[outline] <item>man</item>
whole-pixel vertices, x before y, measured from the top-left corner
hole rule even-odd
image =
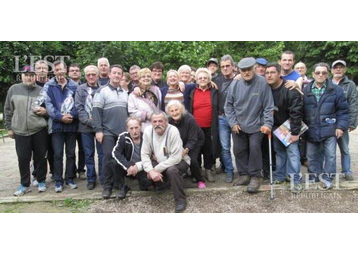
[[[161,88],[166,87],[168,86],[166,82],[161,78],[163,78],[164,66],[161,62],[157,62],[153,63],[150,69],[152,73],[152,85],[156,85],[157,86],[161,89]]]
[[[300,154],[298,145],[299,137],[298,135],[301,129],[302,115],[302,109],[303,105],[300,93],[296,90],[290,90],[284,86],[285,82],[281,77],[281,67],[276,63],[271,63],[266,66],[265,77],[267,82],[271,87],[274,100],[275,109],[274,118],[274,129],[276,129],[289,119],[290,121],[291,134],[289,147],[287,147],[274,135],[273,137],[274,149],[276,153],[276,168],[274,174],[274,179],[276,184],[285,183],[287,176],[290,176],[293,183],[291,186],[291,192],[296,193],[301,192],[302,188],[300,184]]]
[[[169,181],[170,185],[173,190],[175,203],[175,212],[181,212],[185,210],[186,206],[186,195],[183,188],[183,183],[182,176],[187,170],[190,163],[190,159],[188,155],[183,156],[183,146],[178,129],[174,126],[168,124],[168,119],[164,112],[154,112],[151,118],[151,122],[152,126],[147,127],[144,132],[143,139],[143,143],[141,152],[141,156],[144,169],[147,173],[149,178],[158,186],[166,185],[166,182]]]
[[[96,140],[102,144],[103,152],[103,158],[104,182],[102,196],[105,200],[111,197],[113,187],[117,185],[115,178],[115,170],[112,163],[112,151],[120,134],[126,130],[125,121],[128,116],[127,103],[128,105],[128,94],[119,86],[123,75],[123,68],[119,65],[112,65],[110,68],[109,83],[97,90],[93,100],[93,122],[92,124],[96,133]]]
[[[264,58],[258,58],[256,59],[255,72],[256,74],[261,76],[265,76],[265,70],[266,66],[268,63],[268,61]]]
[[[139,81],[138,72],[142,69],[139,66],[135,65],[134,65],[130,67],[129,72],[130,73],[131,83],[129,85],[133,90],[134,88],[139,86]]]
[[[81,180],[86,180],[86,176],[84,166],[85,168],[85,157],[83,148],[82,143],[81,134],[78,132],[76,135],[76,139],[78,147],[78,160],[76,168],[76,172]],[[81,75],[80,66],[76,63],[71,63],[69,67],[68,68],[68,76],[78,85],[84,84],[81,80]]]
[[[286,51],[281,54],[281,58],[279,61],[279,63],[281,67],[281,75],[283,79],[287,81],[285,85],[285,86],[290,88],[293,89],[297,88],[302,89],[302,86],[303,80],[299,73],[292,69],[295,63],[295,54],[291,51]]]
[[[147,178],[147,173],[143,169],[143,165],[141,161],[142,134],[141,131],[141,120],[134,117],[129,117],[126,121],[127,131],[119,135],[116,145],[113,150],[113,157],[116,162],[117,166],[118,166],[116,170],[118,175],[119,181],[122,185],[119,192],[117,196],[118,199],[124,199],[130,189],[125,183],[124,178],[126,176],[137,179],[139,182],[139,186],[140,190],[147,191],[149,187],[153,184],[152,181]]]
[[[334,84],[340,86],[343,90],[346,98],[349,105],[349,114],[350,116],[348,129],[343,133],[342,137],[337,140],[341,155],[341,160],[342,172],[344,175],[346,180],[350,181],[354,181],[353,174],[351,167],[351,162],[349,150],[349,132],[350,132],[356,129],[358,122],[358,99],[356,87],[355,83],[349,79],[345,76],[346,70],[346,62],[342,60],[338,60],[332,63],[332,72],[333,76],[331,80]]]
[[[93,103],[93,98],[98,89],[101,87],[98,83],[99,72],[97,67],[93,65],[89,65],[84,69],[86,81],[86,83],[79,86],[76,92],[75,103],[77,109],[79,121],[78,132],[77,134],[81,135],[81,139],[85,157],[85,162],[87,170],[87,190],[93,190],[96,186],[96,182],[97,176],[95,166],[95,162],[94,158],[95,152],[95,141],[98,157],[98,169],[100,181],[103,185],[104,179],[102,168],[103,152],[101,144],[95,139],[95,131],[93,128],[93,115],[92,111]]]
[[[225,105],[225,114],[227,118],[233,134],[234,150],[237,168],[240,176],[234,186],[241,185],[248,185],[247,191],[251,193],[257,192],[261,184],[262,157],[261,144],[263,136],[270,133],[273,125],[273,118],[272,113],[274,109],[274,104],[271,89],[267,84],[264,77],[258,76],[255,72],[254,67],[256,60],[252,58],[243,58],[238,65],[242,79],[234,81],[230,86]]]
[[[322,182],[325,189],[329,189],[333,187],[332,180],[336,172],[336,145],[337,141],[349,127],[349,107],[342,88],[333,84],[331,80],[328,78],[330,69],[327,63],[319,63],[313,66],[313,81],[304,88],[304,121],[309,128],[305,134],[307,142],[307,155],[310,171]],[[325,160],[324,169],[321,162],[321,153],[323,153]]]
[[[35,64],[36,84],[39,85],[41,87],[43,87],[48,80],[48,63],[44,60],[40,60],[35,63]]]
[[[234,170],[231,154],[231,128],[225,115],[224,106],[231,84],[235,76],[233,72],[234,62],[233,58],[229,55],[224,55],[221,59],[220,63],[221,71],[222,75],[216,77],[213,81],[218,87],[219,93],[219,113],[218,122],[219,132],[219,136],[221,147],[221,156],[222,162],[225,168],[225,182],[229,183],[233,182]]]
[[[47,122],[44,116],[47,113],[45,108],[35,103],[42,88],[35,83],[35,70],[30,66],[25,66],[22,70],[22,83],[11,86],[7,94],[4,110],[5,116],[5,124],[10,138],[15,139],[15,144],[21,179],[21,183],[18,189],[13,196],[21,196],[30,191],[31,176],[30,169],[30,162],[33,154],[34,163],[38,185],[38,191],[42,192],[46,191],[46,186],[47,162],[46,157],[48,140],[47,129]]]
[[[49,133],[52,134],[52,141],[54,152],[54,164],[55,192],[58,193],[62,192],[64,183],[63,176],[63,162],[64,144],[66,149],[66,162],[65,183],[72,189],[77,189],[77,184],[73,181],[76,175],[75,170],[75,158],[76,136],[78,123],[77,120],[77,111],[74,105],[74,100],[77,84],[70,79],[65,78],[67,70],[66,65],[63,61],[54,61],[54,71],[55,77],[48,81],[45,85],[47,88],[46,108],[49,116]]]
[[[110,64],[108,59],[103,57],[103,58],[98,59],[97,64],[97,66],[99,70],[99,74],[98,83],[103,86],[104,85],[108,84],[110,78],[109,77],[109,72]]]
[[[218,75],[217,70],[218,72],[219,66],[219,64],[217,59],[216,58],[213,58],[209,59],[209,60],[206,65],[207,69],[211,72],[212,78],[213,81]]]

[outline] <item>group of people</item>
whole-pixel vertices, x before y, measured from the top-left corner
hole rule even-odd
[[[77,190],[76,177],[87,180],[87,190],[94,190],[98,179],[103,188],[103,199],[111,198],[113,190],[117,190],[116,198],[124,199],[131,188],[126,183],[126,178],[138,179],[140,190],[146,191],[153,188],[158,193],[173,189],[176,213],[186,209],[186,196],[183,186],[183,176],[189,175],[200,190],[206,188],[207,182],[215,182],[217,171],[215,167],[216,158],[220,158],[221,168],[225,173],[225,182],[236,185],[246,185],[249,193],[257,192],[262,182],[269,175],[268,136],[289,119],[291,132],[288,147],[273,134],[274,166],[274,184],[284,184],[288,178],[293,182],[290,189],[294,194],[302,191],[300,167],[307,160],[308,171],[312,181],[319,182],[327,189],[332,188],[332,181],[336,174],[336,144],[338,143],[342,157],[342,172],[347,180],[353,180],[349,151],[349,132],[357,128],[358,102],[356,85],[345,76],[347,65],[345,61],[337,60],[330,66],[324,62],[313,66],[312,79],[307,78],[305,64],[300,62],[295,65],[295,54],[290,51],[284,51],[278,63],[270,63],[264,58],[242,58],[237,65],[229,54],[219,60],[211,58],[204,67],[196,69],[184,64],[177,70],[169,70],[163,80],[164,67],[161,62],[153,63],[150,68],[130,67],[127,74],[119,64],[111,65],[106,57],[98,59],[97,64],[84,67],[85,82],[81,81],[80,65],[72,64],[67,68],[66,63],[61,61],[53,63],[54,78],[48,79],[48,62],[41,60],[33,66],[25,66],[22,70],[22,83],[12,85],[8,92],[5,105],[5,125],[11,138],[15,139],[21,179],[21,184],[13,195],[20,196],[30,191],[30,185],[37,186],[40,193],[46,191],[47,160],[55,185],[55,192],[62,192],[64,185]],[[231,150],[231,141],[239,178],[234,183],[234,168]],[[64,147],[66,155],[65,175],[63,173],[63,161]],[[75,154],[77,140],[79,160],[77,167]],[[300,134],[303,123],[309,128],[304,134]],[[96,172],[95,151],[98,155]]]

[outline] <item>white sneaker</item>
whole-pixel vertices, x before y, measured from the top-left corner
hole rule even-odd
[[[14,196],[22,196],[27,193],[31,191],[32,190],[28,187],[26,187],[21,184],[18,189],[14,194]]]
[[[47,189],[46,184],[43,180],[43,182],[40,182],[38,185],[38,192],[45,192]]]
[[[32,182],[32,186],[34,187],[38,187],[39,185],[38,181],[36,181],[38,180],[34,178]]]

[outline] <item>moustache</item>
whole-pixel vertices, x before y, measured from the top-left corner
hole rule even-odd
[[[165,130],[165,128],[164,127],[160,125],[156,125],[155,127],[154,125],[154,129],[161,128],[159,129]]]

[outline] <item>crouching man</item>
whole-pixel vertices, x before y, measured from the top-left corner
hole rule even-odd
[[[119,182],[122,185],[118,194],[117,195],[117,199],[124,199],[130,189],[125,183],[124,177],[126,175],[139,181],[139,188],[143,191],[147,191],[149,186],[150,186],[154,183],[148,179],[147,174],[143,169],[143,166],[141,160],[142,135],[141,130],[141,121],[134,117],[129,117],[126,122],[127,132],[124,132],[119,135],[117,142],[113,150],[112,155],[117,164],[116,171]]]
[[[186,195],[183,188],[182,176],[187,170],[191,161],[187,154],[183,159],[183,146],[179,131],[176,127],[169,124],[167,116],[162,112],[154,112],[151,118],[151,124],[153,125],[147,127],[144,132],[141,156],[144,169],[147,173],[149,178],[158,186],[162,183],[166,184],[168,181],[173,191],[175,203],[175,212],[181,212],[185,210],[186,206]]]

